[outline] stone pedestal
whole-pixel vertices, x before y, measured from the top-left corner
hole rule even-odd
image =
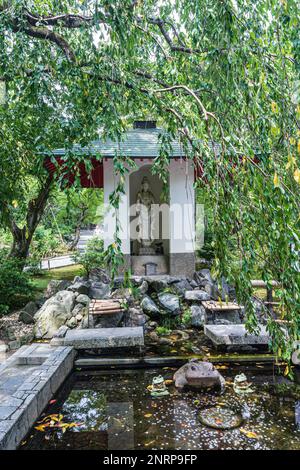
[[[131,256],[131,270],[133,275],[141,276],[146,275],[145,266],[148,263],[153,263],[157,265],[156,270],[156,275],[168,274],[169,270],[168,261],[168,257],[163,255],[147,255],[143,256]]]

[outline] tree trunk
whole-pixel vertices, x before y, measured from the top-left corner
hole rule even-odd
[[[25,224],[21,229],[11,217],[10,224],[10,228],[13,238],[13,244],[11,249],[10,256],[23,260],[24,264],[28,255],[31,242],[35,231],[41,219],[51,190],[52,178],[49,177],[40,191],[37,197],[29,202]]]
[[[81,227],[84,221],[86,215],[87,209],[88,208],[84,207],[81,212],[76,226],[74,239],[73,240],[70,245],[70,249],[73,250],[75,249],[79,241],[80,237],[80,233]]]

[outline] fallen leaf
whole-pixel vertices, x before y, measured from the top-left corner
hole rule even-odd
[[[152,413],[148,413],[143,416],[146,418],[150,418],[152,415]]]
[[[240,432],[244,434],[247,437],[253,439],[258,439],[259,437],[255,432],[246,430],[247,429],[241,428],[240,427]]]
[[[166,379],[165,382],[166,385],[171,385],[173,382],[173,380],[171,379]]]

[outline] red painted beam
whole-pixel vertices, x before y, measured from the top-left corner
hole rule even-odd
[[[88,172],[84,163],[84,162],[78,163],[77,168],[74,168],[74,172],[67,167],[63,168],[64,162],[61,157],[55,157],[56,164],[51,161],[50,156],[45,159],[44,165],[50,175],[54,177],[57,172],[57,164],[61,169],[63,174],[63,178],[66,182],[66,185],[69,187],[73,185],[75,178],[75,174],[79,174],[81,186],[83,188],[103,188],[104,177],[103,176],[103,162],[98,160],[94,158],[91,159],[92,165],[92,170]]]

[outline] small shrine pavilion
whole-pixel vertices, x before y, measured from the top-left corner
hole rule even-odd
[[[148,275],[163,274],[193,276],[195,268],[195,197],[194,184],[196,175],[194,161],[185,157],[183,149],[178,140],[172,140],[169,155],[168,178],[168,197],[162,202],[163,183],[159,177],[151,171],[153,160],[159,156],[160,148],[159,134],[165,131],[156,126],[156,121],[136,121],[131,129],[126,132],[121,142],[115,142],[111,140],[94,140],[86,149],[76,145],[73,151],[90,158],[93,169],[88,173],[83,162],[79,164],[79,172],[82,187],[103,188],[106,207],[104,218],[104,245],[106,249],[113,241],[117,222],[119,227],[118,235],[122,242],[122,251],[124,255],[124,269],[129,269],[133,275]],[[126,172],[124,184],[125,192],[121,198],[117,212],[110,204],[109,196],[116,189],[119,179],[114,167],[114,158],[116,153],[131,158],[136,164]],[[66,153],[65,149],[57,149],[51,152],[58,163],[63,166],[63,157]],[[56,168],[52,158],[46,158],[45,166],[50,173],[54,173]],[[74,181],[75,175],[67,174],[70,185]],[[101,155],[101,160],[94,157]]]

